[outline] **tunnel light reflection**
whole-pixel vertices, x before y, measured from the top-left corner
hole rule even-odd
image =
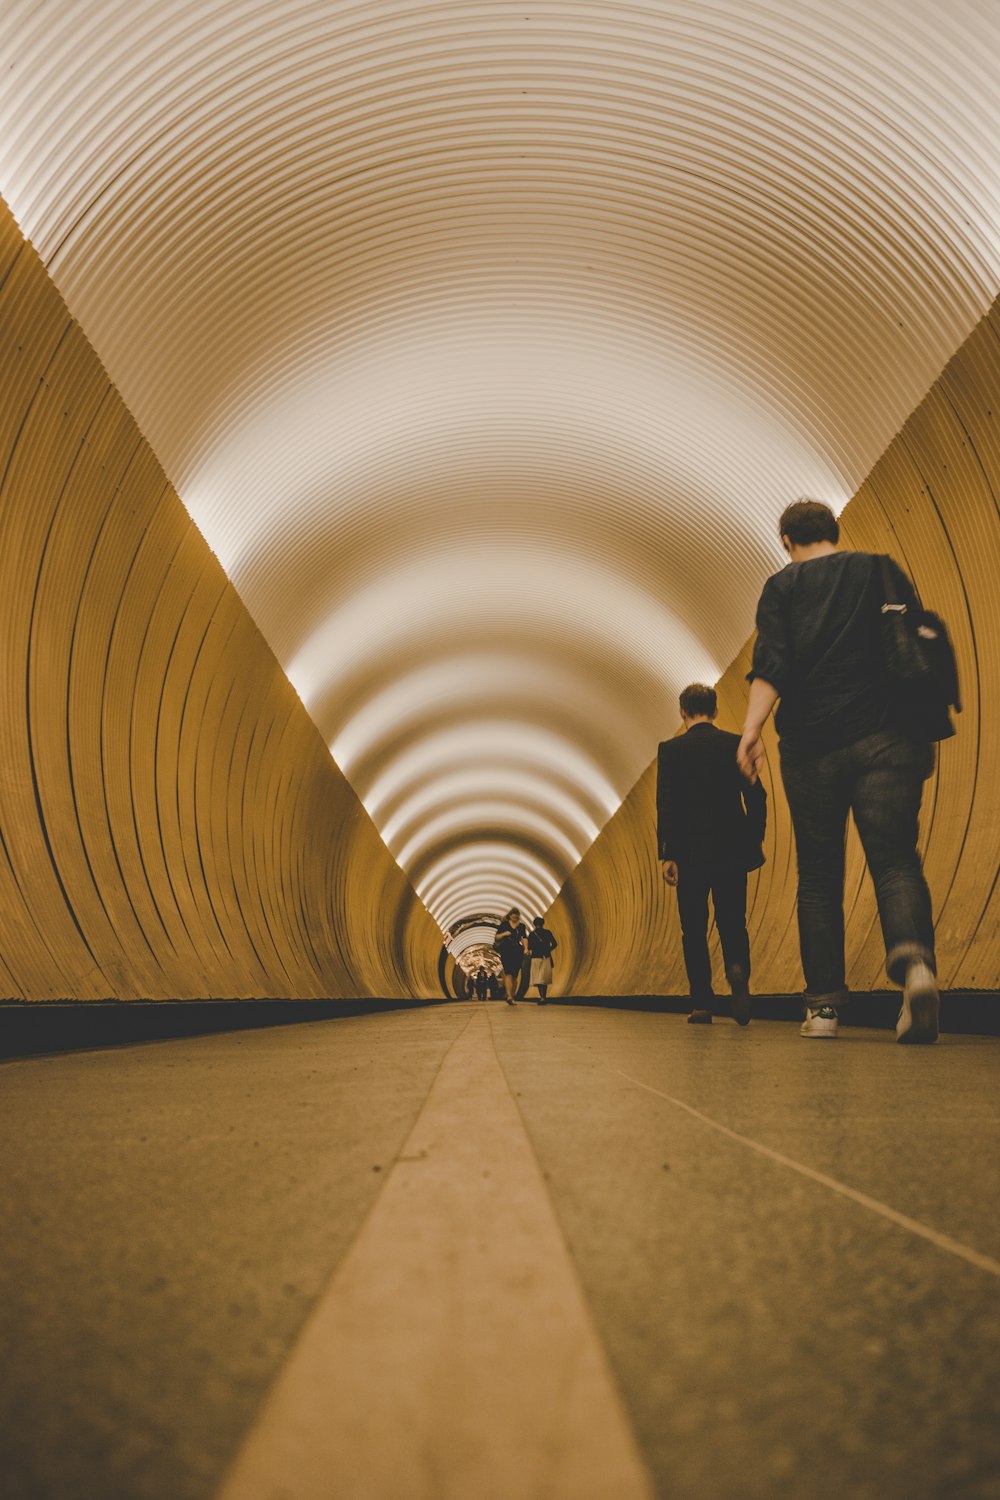
[[[459,900],[470,890],[474,888],[485,891],[516,886],[532,893],[536,899],[551,902],[561,884],[561,880],[546,873],[520,867],[514,860],[485,867],[473,859],[468,866],[458,866],[443,874],[436,875],[433,883],[420,893],[427,905],[440,905],[442,901]],[[487,895],[485,909],[492,910],[495,902]],[[476,902],[472,902],[469,910],[479,909]]]
[[[445,920],[441,900],[452,902],[447,911],[458,915],[467,896],[473,908],[526,903],[543,912],[621,798],[580,746],[553,731],[519,720],[490,720],[476,724],[460,724],[428,735],[410,747],[376,778],[364,802],[378,824],[379,810],[392,807],[381,832],[403,868],[408,869],[437,838],[468,834],[455,858],[433,862],[417,886],[421,897],[438,922]],[[550,851],[548,864],[542,871],[533,858],[505,843],[498,863],[495,845],[485,884],[457,892],[456,881],[476,868],[483,833],[493,827],[526,833]],[[517,869],[520,885],[498,887],[498,876]],[[501,795],[502,802],[482,796],[483,791]],[[530,871],[540,883],[524,884]]]
[[[477,537],[412,551],[405,561],[355,593],[317,627],[285,669],[306,707],[312,709],[349,674],[370,671],[378,659],[398,657],[402,648],[412,644],[416,622],[425,641],[458,639],[470,618],[515,650],[519,640],[547,639],[550,653],[561,640],[591,643],[598,659],[618,661],[624,674],[635,664],[673,693],[687,681],[716,682],[721,670],[689,627],[651,594],[566,544],[539,538],[528,552],[519,552],[517,571],[512,575],[510,549],[497,546],[496,537]],[[355,767],[349,739],[342,744],[343,730],[331,744],[336,763],[350,776]],[[428,578],[448,578],[449,587],[428,599]]]
[[[522,876],[505,878],[501,875],[487,881],[477,879],[451,884],[432,902],[425,904],[443,930],[448,930],[470,910],[498,908],[503,913],[515,905],[522,911],[541,914],[548,910],[555,898],[555,893]]]
[[[358,789],[367,810],[378,826],[384,805],[429,774],[454,775],[470,765],[485,762],[524,767],[537,774],[547,770],[579,785],[581,793],[611,816],[621,803],[623,792],[615,788],[595,761],[574,741],[536,725],[514,719],[491,718],[430,734],[405,748],[366,790],[362,784]]]
[[[469,718],[506,700],[513,704],[572,701],[580,689],[572,663],[511,650],[448,653],[398,678],[378,692],[355,713],[330,746],[332,755],[345,772],[355,772],[364,765],[365,759],[390,737],[397,742],[411,723],[418,733],[430,714],[441,716],[458,707]]]
[[[578,863],[584,851],[581,843],[574,843],[553,821],[534,812],[500,800],[499,801],[462,802],[459,806],[426,821],[398,852],[393,851],[399,865],[407,872],[422,854],[449,835],[463,830],[484,829],[511,829],[533,835],[547,846],[561,852],[568,862],[567,872]]]
[[[469,840],[434,860],[415,882],[415,888],[422,899],[433,891],[435,883],[460,874],[479,875],[486,877],[498,874],[530,877],[544,889],[558,890],[560,881],[553,869],[532,852],[513,843],[496,840]]]
[[[494,765],[487,767],[479,767],[430,782],[399,805],[381,829],[382,838],[390,848],[412,823],[449,804],[460,806],[488,792],[541,812],[547,808],[577,829],[584,849],[598,836],[599,826],[576,801],[546,778]]]
[[[468,910],[487,909],[492,910],[501,900],[506,899],[506,907],[511,904],[510,898],[517,900],[530,896],[533,903],[547,909],[557,893],[558,882],[549,883],[529,873],[505,870],[498,868],[491,872],[464,875],[453,873],[434,891],[423,898],[427,907],[437,913],[447,904]],[[460,918],[463,912],[459,910],[453,920]]]
[[[438,925],[444,938],[456,921],[460,920],[469,909],[468,905],[456,906],[453,911],[445,914],[440,918],[434,918]],[[515,895],[504,899],[497,903],[503,913],[515,907],[520,911],[530,913],[533,909],[532,903],[526,902],[522,898]],[[540,912],[548,908],[539,908]],[[492,943],[492,936],[487,940]]]
[[[454,880],[425,903],[435,919],[449,927],[466,912],[484,907],[491,910],[498,906],[507,911],[512,904],[539,911],[547,910],[555,898],[555,891],[524,875],[506,875],[499,872],[491,878],[473,878],[466,881]]]
[[[554,899],[556,891],[527,874],[508,874],[499,869],[491,876],[476,875],[465,879],[453,876],[432,895],[426,898],[424,904],[437,917],[445,906],[459,908],[451,920],[458,920],[465,911],[483,908],[491,910],[503,901],[505,910],[514,902],[530,899],[530,904],[546,910]]]
[[[540,905],[524,898],[522,893],[512,892],[496,903],[502,914],[515,907],[520,911],[529,925],[533,913],[542,914],[548,910],[548,905]],[[454,925],[471,908],[467,901],[466,903],[455,903],[453,907],[443,910],[440,916],[434,916],[444,936]]]
[[[484,868],[473,861],[469,867],[453,869],[437,878],[419,893],[427,906],[437,908],[443,901],[462,898],[473,889],[488,893],[470,903],[470,909],[476,909],[480,900],[486,901],[487,909],[492,909],[495,903],[489,892],[514,885],[534,893],[537,899],[549,902],[553,899],[560,883],[557,879],[518,867],[512,862],[506,865],[498,864]]]
[[[552,903],[562,883],[562,877],[535,855],[513,843],[480,840],[466,843],[442,855],[431,864],[416,883],[417,893],[444,932],[468,912],[506,910],[513,905],[536,914],[543,914]]]
[[[453,938],[449,938],[446,944],[448,949],[457,960],[470,948],[492,944],[496,928],[492,926],[480,925],[464,930]]]

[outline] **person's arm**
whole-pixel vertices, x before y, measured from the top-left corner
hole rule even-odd
[[[755,677],[751,684],[746,717],[739,746],[737,750],[737,762],[739,769],[751,784],[757,784],[765,756],[761,735],[763,727],[780,697],[778,689],[762,677]]]
[[[781,592],[780,575],[774,575],[764,586],[756,613],[757,636],[754,645],[752,665],[748,678],[750,682],[749,700],[741,739],[737,752],[737,763],[742,774],[752,783],[757,783],[764,758],[764,752],[761,736],[762,729],[779,699],[784,693],[790,675],[793,655],[788,626],[787,608]]]
[[[676,886],[678,877],[675,842],[676,838],[676,804],[672,777],[669,770],[670,742],[664,742],[658,748],[656,795],[658,852],[662,865],[663,875],[668,885]]]

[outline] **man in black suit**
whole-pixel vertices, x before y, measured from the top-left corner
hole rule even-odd
[[[708,944],[708,897],[711,893],[727,976],[732,993],[732,1014],[739,1024],[746,1025],[750,1018],[750,956],[746,920],[747,872],[764,864],[762,844],[766,820],[766,794],[759,781],[751,784],[739,771],[736,760],[740,736],[716,729],[717,695],[713,688],[693,683],[679,695],[685,734],[659,745],[656,794],[659,853],[666,883],[676,887],[684,957],[692,1003],[689,1023],[711,1024],[714,995]]]

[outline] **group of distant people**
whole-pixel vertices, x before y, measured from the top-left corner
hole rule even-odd
[[[843,901],[847,818],[852,813],[874,885],[890,981],[903,987],[896,1036],[900,1043],[932,1044],[938,1038],[939,1007],[931,901],[917,848],[918,818],[924,782],[934,769],[934,741],[952,733],[948,714],[914,715],[912,701],[895,691],[886,660],[885,611],[921,618],[919,601],[907,575],[886,557],[838,550],[839,527],[833,511],[819,502],[803,499],[785,509],[778,528],[790,564],[767,580],[759,601],[746,716],[741,736],[716,728],[717,696],[713,688],[693,683],[679,695],[684,734],[659,746],[657,766],[657,835],[664,879],[676,889],[684,959],[691,998],[690,1024],[711,1024],[715,999],[708,945],[708,899],[711,895],[735,1019],[741,1026],[750,1022],[750,948],[746,925],[747,873],[762,866],[768,800],[759,779],[764,759],[762,729],[775,707],[781,772],[796,844],[798,936],[805,983],[803,1037],[834,1039],[846,995]]]
[[[496,976],[481,964],[471,981],[472,989],[478,1000],[483,1001],[487,1000],[500,999],[503,993],[502,987]]]

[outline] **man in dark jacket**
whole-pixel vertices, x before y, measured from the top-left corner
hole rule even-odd
[[[711,894],[726,972],[732,993],[732,1014],[739,1024],[746,1025],[750,1018],[750,955],[746,921],[747,872],[763,865],[762,843],[766,820],[766,794],[759,782],[751,783],[740,774],[735,760],[740,737],[716,728],[717,694],[711,687],[693,683],[679,695],[685,734],[659,745],[656,794],[659,853],[667,883],[676,887],[684,957],[692,1003],[689,1023],[710,1024],[714,998],[708,942],[708,898]]]

